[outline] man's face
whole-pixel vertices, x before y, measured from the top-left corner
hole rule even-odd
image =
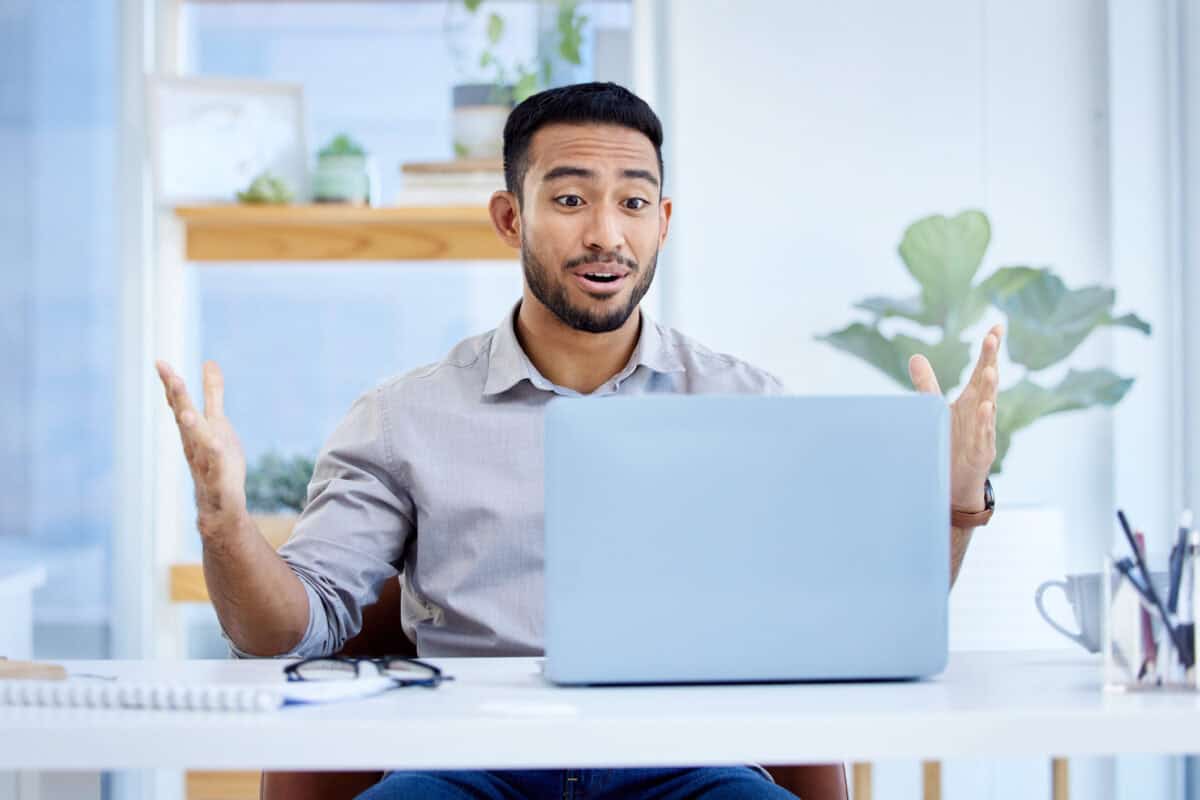
[[[659,166],[654,146],[644,134],[622,126],[555,124],[537,131],[530,144],[521,208],[521,256],[526,281],[534,297],[572,329],[601,334],[620,328],[635,310],[653,281],[659,248],[665,239],[670,213],[670,201],[661,198]]]

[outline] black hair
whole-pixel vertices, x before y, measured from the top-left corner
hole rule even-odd
[[[523,183],[528,167],[528,150],[534,134],[543,127],[553,124],[611,124],[625,127],[641,132],[653,143],[658,160],[660,188],[663,184],[662,125],[658,117],[646,102],[622,86],[609,82],[591,82],[552,88],[530,96],[514,108],[507,118],[503,139],[504,169],[506,188],[521,200]]]

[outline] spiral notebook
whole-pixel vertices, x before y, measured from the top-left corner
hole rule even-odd
[[[0,707],[36,707],[223,712],[256,712],[271,711],[292,705],[335,702],[372,697],[397,687],[392,679],[382,677],[329,681],[281,682],[277,684],[242,685],[226,684],[185,684],[118,681],[114,680],[73,678],[65,680],[0,680]]]

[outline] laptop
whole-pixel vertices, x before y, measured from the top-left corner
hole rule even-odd
[[[560,684],[678,683],[911,679],[937,675],[947,663],[949,567],[949,419],[944,400],[933,396],[831,397],[651,395],[552,400],[545,413],[545,677]]]

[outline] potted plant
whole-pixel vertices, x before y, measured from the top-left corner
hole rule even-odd
[[[1015,434],[1045,417],[1098,406],[1111,407],[1121,401],[1134,381],[1103,368],[1069,368],[1057,381],[1043,376],[1053,368],[1060,373],[1071,355],[1094,331],[1106,327],[1128,328],[1149,335],[1151,326],[1133,314],[1114,315],[1115,292],[1103,286],[1070,288],[1048,268],[1002,266],[980,282],[975,280],[990,241],[991,227],[985,214],[968,210],[952,218],[931,215],[908,226],[899,245],[900,258],[919,286],[917,295],[905,298],[869,297],[855,304],[868,318],[816,338],[864,360],[906,388],[912,388],[906,365],[914,353],[927,355],[944,392],[955,389],[972,360],[970,345],[979,335],[968,333],[992,307],[1006,317],[1005,347],[1009,358],[1023,373],[997,396],[996,453],[992,474],[1000,473]],[[1002,509],[982,535],[974,537],[950,600],[949,637],[951,649],[1037,649],[1057,646],[1056,633],[1041,620],[1034,602],[1039,585],[1066,570],[1068,541],[1064,510],[1053,504],[1015,502],[1005,497]],[[880,328],[901,329],[890,337]]]
[[[990,222],[981,211],[966,211],[955,217],[929,216],[909,225],[898,248],[901,259],[921,289],[918,295],[907,298],[869,297],[854,305],[871,318],[816,338],[862,359],[907,388],[912,388],[906,367],[910,356],[921,352],[928,357],[944,393],[956,388],[971,360],[970,339],[964,332],[979,322],[990,305],[1006,316],[1006,346],[1009,359],[1025,371],[1014,384],[998,393],[994,474],[1000,473],[1014,434],[1044,417],[1097,406],[1115,406],[1135,381],[1104,368],[1070,369],[1058,383],[1048,384],[1038,374],[1063,363],[1093,332],[1103,327],[1129,328],[1148,335],[1151,326],[1132,313],[1114,316],[1115,290],[1095,285],[1072,290],[1048,268],[1003,266],[978,283],[974,282],[990,240]],[[888,338],[880,329],[885,320],[905,321],[936,333],[932,341],[902,332]]]
[[[553,26],[546,36],[539,36],[539,45],[548,47],[549,51],[530,60],[508,59],[501,53],[501,46],[509,26],[507,19],[494,9],[483,9],[484,0],[448,0],[464,10],[466,18],[456,27],[465,28],[478,23],[486,11],[486,44],[476,57],[467,59],[467,67],[459,70],[475,77],[453,87],[453,107],[454,149],[456,158],[495,159],[501,156],[503,128],[512,107],[549,85],[558,64],[582,65],[581,49],[587,17],[578,12],[578,0],[541,0],[538,7],[539,19],[553,19]]]
[[[314,469],[314,460],[306,456],[296,455],[286,458],[272,450],[262,455],[254,465],[247,470],[246,485],[247,508],[261,533],[276,549],[289,538],[299,514],[304,508],[307,497],[307,487]]]
[[[367,169],[367,154],[363,147],[345,133],[338,135],[318,152],[316,168],[312,180],[313,201],[324,203],[340,203],[356,205],[367,204],[370,193],[370,182]]]
[[[280,205],[290,203],[293,198],[292,192],[285,182],[271,172],[267,171],[256,176],[245,190],[237,192],[236,196],[239,203],[258,205]]]

